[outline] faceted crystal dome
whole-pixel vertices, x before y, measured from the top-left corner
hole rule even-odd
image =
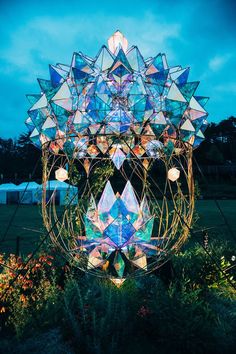
[[[30,138],[36,146],[41,147],[44,143],[48,143],[52,152],[56,153],[62,150],[66,153],[77,154],[76,158],[94,158],[100,154],[108,154],[115,162],[115,166],[119,169],[127,155],[127,145],[132,151],[139,146],[145,154],[147,141],[163,139],[178,139],[197,147],[204,138],[203,134],[207,125],[207,113],[204,107],[208,99],[194,94],[200,82],[187,82],[190,68],[183,68],[179,66],[170,67],[167,63],[166,56],[161,53],[145,60],[136,45],[128,48],[128,41],[118,30],[108,41],[109,47],[103,46],[95,58],[91,58],[79,52],[73,54],[71,65],[58,64],[49,66],[50,80],[38,79],[41,90],[40,94],[27,95],[32,106],[28,111],[29,118],[25,122],[31,133]],[[146,139],[144,144],[142,139],[144,135]]]
[[[152,256],[154,252],[161,247],[164,240],[153,236],[154,215],[151,214],[147,200],[145,196],[139,205],[132,186],[130,182],[128,181],[121,195],[115,195],[109,180],[97,205],[92,195],[90,202],[85,218],[85,230],[86,238],[83,236],[78,239],[79,244],[85,252],[89,252],[88,263],[87,267],[89,270],[95,268],[100,267],[113,259],[112,266],[114,271],[118,277],[123,277],[126,267],[128,261],[140,269],[146,270],[148,258]]]

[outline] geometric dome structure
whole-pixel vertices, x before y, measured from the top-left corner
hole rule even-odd
[[[49,66],[50,80],[38,79],[42,93],[27,96],[31,104],[26,122],[29,129],[32,142],[42,150],[43,160],[43,182],[45,186],[47,182],[54,174],[63,181],[68,178],[70,183],[78,186],[78,205],[74,206],[70,199],[61,219],[59,219],[53,195],[49,199],[44,189],[42,208],[44,222],[54,244],[79,268],[90,273],[109,278],[119,286],[127,277],[144,275],[159,267],[180,248],[187,238],[192,222],[194,206],[194,185],[192,171],[192,152],[204,138],[204,132],[207,126],[207,113],[204,107],[208,99],[195,93],[200,82],[189,82],[188,78],[190,69],[179,66],[169,67],[164,53],[145,59],[136,46],[128,47],[128,41],[121,32],[117,31],[108,39],[108,47],[103,45],[94,59],[79,52],[73,54],[71,65],[59,64]],[[101,179],[101,190],[92,186],[98,168],[104,169],[108,164],[113,172]],[[74,180],[73,171],[79,171],[82,165],[86,174],[80,173],[80,179]],[[155,176],[148,171],[154,166],[157,172]],[[111,179],[112,173],[117,177]]]
[[[154,135],[159,141],[161,137],[166,140],[175,139],[190,143],[195,149],[204,138],[204,132],[207,126],[205,105],[208,99],[195,93],[200,82],[188,82],[190,68],[183,68],[179,66],[169,67],[165,55],[161,53],[151,58],[144,59],[138,48],[134,46],[128,47],[128,42],[118,30],[109,40],[108,47],[102,46],[95,58],[91,58],[81,53],[74,53],[70,65],[60,64],[49,66],[50,76],[49,80],[38,79],[42,93],[27,96],[32,105],[28,112],[26,123],[31,133],[30,137],[33,143],[39,147],[48,142],[53,153],[63,149],[67,153],[76,154],[76,148],[81,149],[78,158],[85,157],[92,158],[102,153],[106,154],[114,160],[118,159],[117,168],[127,155],[127,151],[141,157],[146,151],[148,140],[152,141]],[[89,139],[92,135],[96,139]]]

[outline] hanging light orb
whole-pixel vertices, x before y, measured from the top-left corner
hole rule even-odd
[[[176,168],[175,167],[171,168],[168,172],[168,179],[173,182],[174,182],[179,179],[180,175],[180,171]]]
[[[55,171],[55,178],[59,181],[63,182],[68,179],[68,171],[61,167]]]

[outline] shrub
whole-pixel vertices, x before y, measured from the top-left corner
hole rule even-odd
[[[21,258],[11,255],[8,257],[1,256],[1,263],[3,271],[0,275],[0,295],[2,302],[1,306],[2,322],[7,323],[14,328],[15,332],[19,336],[26,331],[32,331],[35,329],[31,322],[37,323],[37,318],[46,303],[50,303],[53,305],[59,295],[60,289],[56,282],[56,272],[53,266],[54,257],[47,255],[41,255],[37,258],[31,259],[28,263]],[[51,309],[52,307],[48,305],[46,306]],[[35,321],[31,321],[34,317]]]
[[[235,346],[236,314],[236,291],[198,244],[173,258],[174,277],[164,283],[155,273],[137,280],[127,280],[119,290],[109,281],[95,278],[69,267],[67,273],[64,268],[61,276],[58,268],[54,269],[56,262],[54,258],[43,255],[29,262],[27,266],[28,271],[24,276],[21,272],[13,287],[8,284],[18,271],[23,270],[25,264],[23,260],[12,255],[7,259],[2,257],[1,262],[5,264],[4,270],[1,274],[1,294],[9,286],[9,291],[4,300],[5,312],[1,313],[5,320],[5,335],[14,340],[16,349],[12,349],[10,342],[6,339],[0,343],[1,348],[9,347],[11,352],[24,353],[30,352],[43,353],[45,347],[48,353],[54,353],[56,345],[60,353],[111,354],[122,353],[127,354],[132,352],[143,353],[178,354],[182,353],[201,354],[233,353]],[[228,244],[211,244],[208,250],[230,277],[232,266]],[[39,344],[34,347],[34,341]]]

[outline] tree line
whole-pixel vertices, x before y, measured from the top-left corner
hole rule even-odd
[[[195,150],[194,154],[197,160],[200,164],[207,165],[213,165],[236,164],[236,118],[232,116],[217,123],[210,123],[206,130],[204,134],[206,138],[199,147],[199,148]]]

